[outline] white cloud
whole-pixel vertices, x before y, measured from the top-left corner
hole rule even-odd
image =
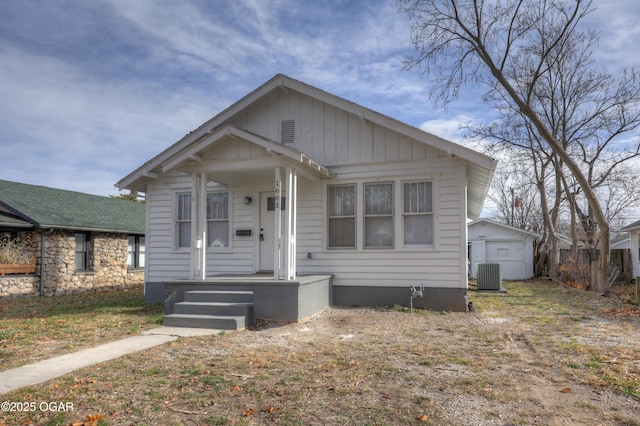
[[[295,0],[181,1],[135,0],[105,0],[79,3],[62,0],[54,2],[0,2],[0,135],[0,157],[9,159],[0,170],[0,178],[80,190],[105,195],[114,193],[113,183],[159,152],[278,73],[282,73],[445,138],[462,143],[464,131],[459,129],[459,124],[481,121],[491,114],[472,90],[445,111],[437,109],[428,97],[428,79],[414,71],[404,71],[401,64],[410,50],[408,17],[397,12],[394,0],[319,0],[312,2]],[[634,60],[639,32],[632,19],[640,13],[638,4],[626,5],[634,13],[620,13],[624,0],[597,5],[613,26],[604,28],[602,46],[610,50],[625,48],[625,60]]]
[[[474,117],[467,115],[457,115],[451,118],[439,118],[425,121],[418,127],[422,130],[460,144],[466,144],[465,137],[467,130],[463,127],[479,124],[480,121],[478,117]]]

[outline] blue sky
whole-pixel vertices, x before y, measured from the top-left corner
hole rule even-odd
[[[0,179],[10,180],[102,195],[116,194],[115,182],[210,118],[280,72],[455,142],[462,142],[460,123],[489,121],[491,114],[482,103],[479,93],[469,90],[445,111],[428,99],[429,81],[417,71],[403,71],[402,61],[411,51],[409,40],[410,25],[406,16],[397,12],[395,0],[236,0],[232,1],[200,0],[111,0],[0,1]],[[611,71],[638,64],[640,56],[640,3],[636,0],[595,0],[597,9],[587,22],[600,31],[601,41],[596,56]]]

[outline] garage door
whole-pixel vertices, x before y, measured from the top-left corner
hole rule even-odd
[[[503,242],[497,241],[486,241],[486,263],[499,263],[502,278],[508,280],[519,280],[529,278],[525,276],[525,253],[522,241],[507,241]]]

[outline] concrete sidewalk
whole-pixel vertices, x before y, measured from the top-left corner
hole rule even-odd
[[[173,327],[167,327],[164,326],[145,331],[140,335],[100,345],[95,347],[64,355],[6,371],[0,372],[0,395],[23,387],[38,384],[66,374],[84,367],[120,357],[124,355],[140,351],[172,341],[176,340],[180,337],[187,337],[219,334],[223,330]]]

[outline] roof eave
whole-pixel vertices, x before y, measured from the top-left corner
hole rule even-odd
[[[78,226],[73,226],[50,224],[44,224],[40,226],[40,229],[52,229],[68,231],[89,232],[115,233],[122,234],[137,234],[141,235],[145,234],[145,231],[126,229],[116,229],[96,227]]]
[[[1,201],[0,202],[0,206],[4,207],[6,209],[11,213],[25,221],[28,222],[36,228],[40,226],[38,222],[23,213],[9,205]]]

